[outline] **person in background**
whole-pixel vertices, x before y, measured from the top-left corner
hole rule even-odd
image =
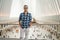
[[[31,19],[32,21],[32,17],[31,13],[28,12],[28,5],[24,5],[24,12],[20,13],[19,20],[20,32],[20,39],[23,40],[27,40],[28,38],[28,34],[30,26],[31,28],[32,23]],[[25,33],[25,37],[24,39],[24,35]]]

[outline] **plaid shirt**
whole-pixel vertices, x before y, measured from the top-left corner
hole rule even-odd
[[[27,13],[27,15],[24,14],[26,13],[21,13],[19,17],[19,21],[21,24],[22,28],[27,28],[31,25],[29,23],[31,22],[32,18],[31,13]]]

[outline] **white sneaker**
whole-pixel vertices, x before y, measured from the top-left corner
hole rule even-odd
[[[24,40],[24,38],[22,37],[20,37],[20,40]]]

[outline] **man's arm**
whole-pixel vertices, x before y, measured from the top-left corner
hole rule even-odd
[[[30,27],[32,24],[32,16],[30,12]]]
[[[21,22],[20,24],[21,19],[21,15],[20,13],[19,20],[19,27],[21,27]]]

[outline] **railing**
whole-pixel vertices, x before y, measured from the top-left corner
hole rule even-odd
[[[49,32],[53,35],[57,37],[58,33],[58,28],[60,25],[60,24],[43,24],[33,23],[32,26],[36,27],[41,28]],[[1,37],[1,33],[3,30],[10,29],[16,27],[18,27],[18,24],[0,24],[0,35]]]

